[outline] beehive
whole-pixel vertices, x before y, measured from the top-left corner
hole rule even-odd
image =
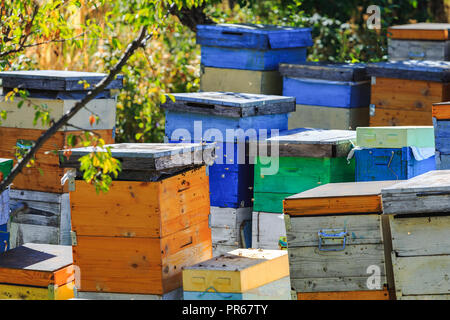
[[[80,268],[80,292],[157,295],[161,296],[181,287],[181,268],[211,258],[211,231],[208,223],[209,207],[209,186],[205,163],[213,163],[213,146],[197,144],[118,144],[110,145],[112,156],[122,161],[122,170],[113,182],[108,192],[97,194],[94,187],[79,180],[75,180],[75,190],[70,193],[73,253],[74,263]],[[69,159],[61,163],[64,167],[79,168],[79,157],[93,152],[93,147],[73,149]]]
[[[281,64],[279,70],[283,77],[283,95],[296,97],[296,110],[289,119],[289,129],[308,127],[327,129],[339,129],[346,130],[368,125],[370,97],[370,81],[364,64],[325,63],[319,62],[305,62],[296,64]]]
[[[382,189],[383,214],[389,215],[391,229],[393,250],[392,256],[396,295],[398,300],[450,299],[450,282],[448,276],[450,269],[449,233],[450,229],[450,207],[449,188],[450,170],[431,171],[403,182]]]
[[[290,300],[289,270],[287,252],[279,250],[241,249],[237,249],[225,254],[197,264],[184,268],[183,273],[183,281],[184,299],[207,300]]]
[[[6,188],[0,195],[0,252],[4,252],[10,248],[9,239],[9,229],[7,224],[9,219],[10,211],[10,199],[9,201],[10,193],[10,188]],[[13,160],[9,159],[0,159],[0,182],[9,175],[11,171],[13,163]]]
[[[388,28],[388,52],[389,60],[407,60],[411,59],[418,60],[450,60],[450,43],[449,36],[450,24],[440,23],[417,23],[394,26]]]
[[[346,299],[350,300],[367,299],[389,299],[389,289],[394,289],[390,261],[390,244],[388,219],[382,218],[381,191],[383,187],[393,185],[396,181],[377,181],[375,182],[362,182],[330,183],[289,197],[284,200],[284,207],[290,268],[291,285],[299,300]]]
[[[357,128],[357,144],[359,148],[355,151],[356,165],[356,181],[362,181],[405,180],[421,174],[435,169],[434,132],[431,126],[400,126],[396,127],[361,127]]]
[[[367,72],[372,78],[371,94],[370,117],[370,126],[423,126],[432,125],[432,104],[438,102],[445,101],[450,99],[450,89],[449,84],[450,76],[450,62],[442,61],[423,61],[407,60],[409,61],[386,62],[372,63],[367,65]]]
[[[450,102],[443,102],[439,103],[433,104],[432,110],[434,131],[435,140],[436,156],[436,169],[450,169],[450,149],[448,145],[450,141]]]
[[[70,246],[38,244],[27,243],[19,247],[0,254],[0,299],[39,300],[64,300],[73,298],[74,294],[73,290],[75,281],[74,274],[74,268],[72,260],[72,251]]]

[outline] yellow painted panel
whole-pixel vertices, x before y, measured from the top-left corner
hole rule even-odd
[[[28,98],[19,109],[17,104],[24,99],[15,97],[13,101],[0,101],[0,110],[7,111],[7,119],[2,120],[2,127],[30,129],[38,129],[43,130],[49,127],[43,126],[40,120],[34,125],[33,123],[35,112],[34,106],[40,106],[45,105],[50,113],[50,117],[57,120],[74,106],[77,100],[58,100],[34,98]],[[94,99],[87,104],[86,108],[81,109],[70,121],[71,124],[80,128],[94,130],[107,129],[111,129],[115,126],[116,104],[115,99]],[[93,113],[99,116],[99,122],[91,126],[89,122],[89,116]],[[59,131],[66,131],[81,130],[79,128],[65,126]]]
[[[71,283],[68,283],[62,286],[57,287],[54,292],[54,300],[67,300],[73,298],[74,298],[74,286],[75,284],[73,280]]]
[[[278,71],[257,71],[220,68],[202,67],[200,90],[205,92],[210,91],[224,91],[248,93],[261,94],[282,95],[282,78]]]
[[[289,276],[289,264],[287,252],[284,250],[241,249],[237,249],[226,254],[203,262],[193,266],[183,269],[183,291],[195,291],[199,292],[216,290],[217,292],[240,293],[259,287],[287,276]]]
[[[38,287],[24,286],[5,284],[0,284],[0,300],[10,299],[15,300],[66,300],[74,297],[74,282],[72,282],[62,286],[56,287],[51,286],[47,287]]]

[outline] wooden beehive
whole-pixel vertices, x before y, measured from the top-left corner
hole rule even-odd
[[[356,169],[356,181],[362,181],[405,180],[421,174],[435,169],[434,131],[431,126],[400,126],[396,127],[361,127],[357,128],[357,144],[359,148],[355,149]]]
[[[197,25],[197,44],[201,44],[201,65],[208,67],[253,70],[278,70],[278,63],[296,63],[306,61],[306,48],[313,45],[310,28],[297,28],[265,25],[237,24],[217,24],[215,25]]]
[[[181,287],[181,268],[211,258],[211,232],[208,221],[209,210],[209,185],[204,164],[213,162],[213,146],[198,144],[119,144],[111,146],[112,156],[122,161],[122,171],[112,184],[106,194],[96,194],[94,187],[79,180],[75,180],[75,190],[70,193],[73,250],[74,262],[80,269],[80,292],[100,292],[113,293],[163,295]],[[68,160],[61,163],[65,167],[79,167],[79,157],[92,152],[92,148],[72,149],[72,154]]]
[[[372,78],[371,94],[370,117],[370,126],[421,126],[432,125],[432,104],[438,102],[445,101],[450,99],[450,62],[442,61],[411,61],[385,62],[373,63],[367,65],[367,72]]]
[[[74,294],[74,268],[72,260],[72,251],[70,246],[66,246],[39,244],[28,243],[19,247],[0,254],[0,299],[41,300],[64,300],[73,298]]]
[[[9,229],[7,224],[9,219],[10,211],[10,202],[9,198],[10,194],[10,188],[6,188],[0,195],[0,252],[4,252],[10,248],[10,244],[9,237],[10,239]],[[9,175],[11,171],[13,163],[13,159],[4,159],[0,158],[0,182]]]
[[[412,59],[417,60],[442,60],[446,61],[450,60],[450,43],[449,36],[450,24],[442,23],[418,23],[414,24],[410,24],[394,26],[388,28],[388,52],[389,60],[408,60]]]
[[[370,96],[370,81],[364,64],[354,64],[311,62],[305,62],[297,64],[280,64],[279,70],[283,78],[283,95],[296,97],[296,110],[289,119],[289,129],[308,127],[327,129],[340,129],[344,130],[353,129],[359,126],[364,126],[368,124]]]
[[[258,300],[265,299],[290,300],[289,273],[287,251],[275,250],[247,249],[237,249],[206,261],[187,267],[183,269],[183,281],[184,299],[207,300]]]
[[[56,121],[73,107],[77,101],[81,99],[106,75],[98,73],[48,70],[37,70],[35,71],[22,71],[0,72],[0,78],[2,82],[3,96],[15,88],[27,91],[28,95],[25,101],[20,97],[16,97],[12,100],[0,102],[0,108],[8,112],[7,118],[3,120],[0,129],[0,157],[16,158],[16,152],[25,153],[44,132],[49,127],[40,121],[34,122],[36,107],[49,111],[49,118]],[[52,136],[35,155],[36,164],[32,167],[24,168],[14,181],[12,188],[25,190],[60,193],[68,192],[59,183],[65,171],[58,167],[59,160],[52,152],[62,149],[66,144],[69,135],[80,135],[81,129],[92,130],[104,139],[106,143],[113,143],[115,122],[116,103],[113,91],[122,88],[123,76],[119,76],[107,86],[107,88],[71,119],[70,123]],[[90,120],[90,115],[98,116],[100,120],[91,125]]]
[[[295,99],[291,97],[225,92],[202,92],[198,93],[186,93],[174,94],[175,102],[167,98],[167,102],[160,106],[166,110],[166,117],[165,134],[170,143],[187,142],[216,141],[216,163],[209,168],[211,196],[211,206],[235,208],[252,206],[253,167],[248,158],[247,140],[257,140],[262,131],[266,134],[265,138],[271,135],[273,131],[286,130],[288,123],[288,113],[295,109]]]
[[[450,180],[450,170],[439,170],[429,172],[406,181],[382,189],[383,214],[389,215],[391,228],[393,252],[392,257],[396,293],[397,299],[404,300],[443,299],[450,300],[450,283],[448,275],[450,271],[450,239],[448,235],[450,231],[450,200],[449,196]]]
[[[450,102],[442,102],[440,103],[433,104],[432,110],[434,131],[435,140],[436,156],[436,169],[441,170],[450,169],[450,150],[449,146],[450,138]]]
[[[330,183],[289,197],[284,200],[284,207],[290,268],[291,285],[300,300],[317,300],[335,299],[354,300],[363,299],[384,300],[389,299],[389,289],[393,290],[393,284],[390,260],[390,241],[388,220],[382,218],[381,191],[383,187],[393,185],[396,181]],[[372,282],[371,276],[377,277],[376,282]]]

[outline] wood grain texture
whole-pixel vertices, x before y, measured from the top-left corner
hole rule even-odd
[[[336,277],[334,278],[307,278],[299,279],[291,277],[291,287],[295,288],[296,292],[309,293],[314,293],[336,291],[336,292],[361,291],[368,291],[367,280],[370,274],[368,274],[364,276]],[[381,284],[386,282],[384,274],[381,277]]]
[[[252,217],[252,208],[229,208],[211,207],[211,228],[213,245],[216,244],[227,245],[239,247],[243,247],[241,236],[241,228],[244,228],[242,231],[245,233],[245,224],[251,223]],[[243,236],[251,239],[251,234]]]
[[[59,167],[59,158],[53,152],[64,148],[65,142],[69,134],[76,135],[80,133],[79,131],[74,131],[69,133],[63,132],[57,132],[51,137],[35,155],[35,167],[24,168],[20,174],[15,179],[12,188],[17,189],[61,193],[68,192],[67,184],[62,187],[60,181],[65,171]],[[15,159],[15,148],[16,144],[19,139],[35,141],[43,134],[44,130],[32,129],[8,128],[0,127],[0,157]],[[114,143],[113,130],[96,130],[96,132],[104,139],[106,143]],[[40,171],[42,169],[43,176]]]
[[[286,237],[286,231],[283,213],[257,212],[253,212],[252,219],[252,248],[259,248],[263,249],[276,250],[280,249],[279,243],[280,237]]]
[[[450,118],[450,102],[443,102],[439,103],[434,103],[432,106],[432,116],[438,120],[449,120]]]
[[[444,40],[440,41],[416,40],[392,39],[388,39],[388,52],[389,60],[393,61],[413,59],[416,60],[441,60],[448,61],[450,58],[450,40]]]
[[[211,232],[208,226],[208,219],[179,232],[162,238],[133,238],[90,236],[77,236],[77,246],[73,247],[74,264],[80,268],[80,277],[81,281],[80,290],[94,292],[153,294],[161,295],[181,287],[181,272],[182,268],[211,258]]]
[[[105,194],[97,194],[94,187],[82,181],[76,181],[75,191],[70,194],[71,202],[72,229],[80,236],[140,237],[163,237],[181,230],[208,218],[209,210],[209,185],[205,167],[201,167],[157,182],[114,181],[111,186],[109,192]]]
[[[408,24],[388,27],[388,37],[395,39],[410,39],[433,40],[446,40],[450,37],[448,31],[450,28],[450,24],[442,23],[417,23],[413,24]]]
[[[300,300],[391,300],[389,294],[388,290],[368,290],[366,291],[358,291],[324,292],[309,292],[307,293],[297,292],[297,299]]]

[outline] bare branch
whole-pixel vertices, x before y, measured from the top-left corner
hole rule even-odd
[[[25,156],[16,164],[11,172],[7,177],[7,178],[0,183],[0,192],[2,192],[12,183],[14,179],[33,157],[36,152],[42,147],[45,142],[61,128],[68,123],[71,118],[89,102],[94,99],[97,95],[103,91],[121,70],[128,60],[138,48],[145,47],[146,42],[149,38],[147,32],[147,30],[144,26],[140,31],[138,36],[130,43],[122,56],[114,67],[110,70],[109,74],[96,85],[93,90],[88,92],[86,96],[81,100],[77,102],[74,106],[55,123],[42,135],[37,140],[35,144]]]

